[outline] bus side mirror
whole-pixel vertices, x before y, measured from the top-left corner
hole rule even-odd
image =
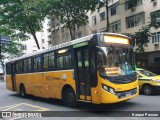
[[[103,60],[103,57],[102,52],[98,52],[97,55],[97,67],[98,69],[101,65]]]

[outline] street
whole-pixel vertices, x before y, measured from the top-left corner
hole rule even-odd
[[[62,111],[61,113],[65,111],[69,114],[70,114],[71,118],[75,117],[72,113],[76,112],[74,111],[83,111],[82,114],[83,115],[79,114],[78,119],[86,119],[90,119],[87,117],[94,117],[94,119],[98,119],[98,117],[101,117],[106,120],[106,114],[110,116],[108,119],[116,119],[112,113],[107,111],[116,111],[120,112],[125,111],[135,111],[136,114],[136,111],[160,111],[160,106],[159,102],[160,100],[160,96],[158,95],[159,94],[150,96],[140,95],[137,97],[128,101],[122,102],[122,103],[103,105],[94,105],[86,103],[80,103],[80,106],[77,108],[71,108],[64,106],[60,100],[48,99],[39,98],[31,96],[29,96],[26,98],[21,98],[17,93],[10,91],[7,90],[5,86],[5,82],[0,81],[0,110],[3,111]],[[65,113],[64,116],[59,116],[57,112],[57,119],[61,119],[58,117],[63,117],[64,119]],[[129,119],[137,119],[140,117],[134,118],[136,117],[132,117]],[[52,119],[51,117],[49,118],[43,118],[46,119]],[[155,117],[154,119],[159,119]],[[142,119],[146,119],[144,118],[139,118]],[[123,119],[122,117],[119,119]],[[125,112],[121,113],[124,114],[124,113]],[[67,112],[70,111],[72,112]],[[100,111],[102,112],[97,112]]]

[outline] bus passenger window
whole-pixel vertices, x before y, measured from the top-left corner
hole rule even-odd
[[[53,53],[49,53],[49,63],[48,64],[49,68],[54,68],[55,67],[54,60],[54,53],[52,52]]]
[[[28,67],[27,69],[28,65],[27,62],[29,61],[25,60],[24,61],[24,72],[27,72]]]
[[[41,58],[39,57],[35,57],[34,60],[34,70],[36,70],[36,71],[41,69]]]
[[[57,68],[59,69],[63,69],[64,64],[63,63],[63,56],[59,57],[57,59]]]
[[[48,54],[46,54],[43,56],[44,62],[43,66],[44,70],[47,70],[48,68]]]
[[[28,61],[28,72],[32,71],[31,70],[31,58],[29,58]]]
[[[63,56],[65,57],[65,61],[64,62],[65,68],[71,68],[71,55],[66,55],[68,56]]]

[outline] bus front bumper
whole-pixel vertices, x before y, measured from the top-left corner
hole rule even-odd
[[[134,89],[128,91],[118,92],[114,93],[116,94],[109,93],[111,92],[106,91],[103,89],[102,88],[101,102],[101,103],[105,103],[103,104],[108,103],[115,103],[124,101],[135,97],[139,94],[139,89],[138,88],[134,88]]]

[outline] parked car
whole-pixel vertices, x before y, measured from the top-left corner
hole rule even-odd
[[[137,75],[139,83],[140,92],[146,95],[150,95],[154,93],[159,92],[160,94],[160,75],[158,75],[149,71],[144,69],[138,68],[137,71]]]

